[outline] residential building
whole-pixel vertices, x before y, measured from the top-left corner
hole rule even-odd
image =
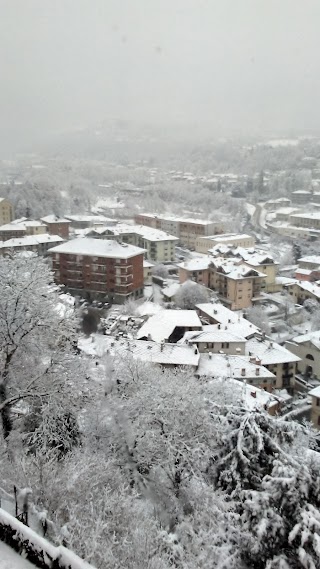
[[[318,284],[304,280],[295,281],[291,280],[288,284],[284,285],[283,290],[287,291],[290,296],[292,300],[295,304],[303,304],[307,299],[311,299],[315,300],[320,301],[320,287]]]
[[[46,225],[48,233],[52,235],[59,235],[62,239],[67,240],[69,239],[69,230],[71,221],[64,218],[58,217],[54,215],[49,215],[40,219]]]
[[[276,211],[276,220],[279,221],[284,221],[288,222],[291,215],[299,212],[299,209],[298,209],[294,207],[282,207]]]
[[[196,219],[190,219],[164,215],[158,216],[151,214],[139,214],[135,216],[135,223],[144,225],[168,232],[178,237],[181,244],[191,249],[196,249],[196,241],[199,236],[203,236],[222,233],[224,229],[223,223]]]
[[[311,413],[311,420],[315,429],[320,430],[320,386],[318,386],[310,391],[309,390],[309,394],[311,397],[312,402]]]
[[[186,367],[196,370],[198,366],[200,356],[198,351],[191,346],[172,343],[158,342],[142,340],[131,340],[118,337],[96,335],[94,344],[89,347],[89,351],[87,344],[83,342],[83,350],[87,353],[93,355],[92,346],[95,347],[99,354],[107,353],[119,359],[127,359],[131,357],[135,360],[142,362],[155,364],[165,368]],[[81,350],[82,345],[80,340],[79,345]]]
[[[179,269],[179,280],[181,284],[188,280],[191,280],[206,287],[209,287],[209,268],[212,261],[212,258],[208,256],[205,257],[193,258],[187,261],[183,262],[178,265]]]
[[[46,255],[48,250],[53,247],[62,243],[63,239],[59,235],[40,234],[32,236],[26,235],[20,238],[15,238],[0,242],[0,255],[4,255],[10,251],[18,252],[23,251],[31,251],[36,253],[39,255]]]
[[[304,269],[316,270],[319,269],[320,271],[320,255],[308,255],[310,256],[305,256],[298,259],[298,262],[299,268]]]
[[[226,245],[246,248],[255,247],[255,241],[254,237],[246,234],[227,233],[223,233],[219,235],[199,236],[196,241],[195,251],[206,254],[211,249],[217,245]]]
[[[131,298],[139,298],[143,295],[144,279],[143,266],[144,250],[129,244],[119,243],[114,240],[101,240],[84,237],[72,240],[49,250],[52,257],[56,283],[65,286],[67,290],[73,294],[85,295],[88,299],[99,298],[118,303],[122,303]]]
[[[160,312],[150,317],[144,325],[140,329],[137,335],[137,339],[151,340],[157,342],[177,343],[184,335],[188,331],[202,330],[202,325],[196,311],[192,310],[161,310]]]
[[[311,377],[320,379],[320,330],[310,332],[295,337],[291,340],[285,343],[286,348],[300,358],[300,360],[297,365],[297,373],[301,374],[307,378],[311,378]]]
[[[46,225],[36,220],[30,220],[26,218],[22,218],[15,220],[8,224],[2,225],[0,228],[0,240],[5,241],[9,239],[15,238],[22,237],[26,235],[42,235],[46,233],[47,229]]]
[[[291,196],[293,203],[295,203],[303,205],[308,204],[311,200],[312,202],[312,192],[307,190],[299,190],[292,192]]]
[[[262,365],[260,361],[250,357],[242,356],[200,353],[200,359],[198,368],[196,373],[197,377],[214,378],[221,381],[225,387],[227,385],[233,385],[236,380],[243,383],[243,393],[246,399],[248,391],[255,400],[259,393],[263,399],[263,405],[267,404],[268,409],[270,402],[275,407],[272,414],[279,410],[280,404],[280,399],[272,395],[274,380],[275,382],[275,375]],[[259,403],[253,400],[252,405]]]
[[[204,324],[209,324],[218,326],[222,329],[228,330],[235,334],[247,339],[253,337],[259,330],[256,326],[243,317],[241,313],[237,313],[229,309],[220,303],[201,303],[196,306],[197,311],[200,318]]]
[[[251,307],[253,302],[260,299],[260,293],[266,278],[265,274],[250,267],[244,263],[234,262],[234,260],[219,258],[213,258],[210,266],[209,287],[218,293],[219,299],[222,303],[227,305],[232,310],[240,310],[246,308]]]
[[[312,212],[308,213],[297,213],[290,215],[289,221],[291,225],[304,228],[320,230],[320,212]]]
[[[151,285],[152,283],[152,271],[154,266],[155,265],[151,263],[144,259],[143,262],[143,267],[144,281],[144,285]]]
[[[238,335],[227,329],[225,329],[219,325],[214,326],[213,325],[203,326],[202,331],[196,332],[186,332],[180,342],[184,344],[197,346],[200,353],[222,353],[234,355],[245,355],[245,348],[246,338]]]
[[[262,334],[256,334],[255,336],[247,340],[246,347],[246,354],[249,356],[258,358],[263,366],[264,366],[275,375],[274,386],[275,389],[282,389],[284,388],[292,392],[294,388],[296,370],[297,364],[301,359],[283,346],[271,340]]]
[[[10,201],[5,198],[0,198],[0,225],[4,225],[10,223],[14,218],[14,212],[13,207]]]
[[[145,249],[145,255],[147,260],[156,263],[170,262],[175,260],[175,246],[180,239],[161,230],[141,225],[119,224],[113,227],[102,227],[94,229],[87,235],[101,239],[105,238],[110,239],[115,239],[119,242],[129,243]]]
[[[264,281],[261,285],[263,289],[267,291],[274,286],[279,267],[279,263],[275,262],[272,256],[264,251],[253,247],[250,248],[238,247],[230,245],[223,245],[219,244],[209,250],[209,254],[214,257],[222,257],[227,259],[230,258],[234,260],[242,260],[246,264],[256,270],[264,273],[265,277]]]
[[[84,229],[97,226],[105,225],[109,225],[116,224],[117,221],[107,217],[100,215],[68,215],[70,214],[64,216],[64,218],[70,221],[70,224],[73,229]]]

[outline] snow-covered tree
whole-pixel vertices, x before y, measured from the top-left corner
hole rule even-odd
[[[271,333],[270,332],[270,325],[268,320],[268,316],[264,309],[262,307],[258,306],[254,306],[252,307],[247,309],[246,314],[246,318],[251,322],[261,329],[261,330],[267,334]]]
[[[175,304],[179,307],[183,309],[194,309],[197,304],[204,303],[208,302],[209,296],[207,289],[203,286],[190,281],[181,286],[179,290],[175,296]]]
[[[59,311],[59,302],[58,291],[54,285],[51,273],[43,259],[33,256],[18,255],[11,257],[1,257],[0,262],[0,409],[4,437],[7,438],[13,427],[12,408],[18,406],[24,417],[36,401],[40,408],[45,401],[64,401],[76,384],[81,385],[82,374],[79,365],[79,360],[73,352],[74,330],[74,320],[69,311]]]

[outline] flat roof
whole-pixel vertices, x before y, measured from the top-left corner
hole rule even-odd
[[[144,253],[146,250],[132,245],[120,243],[114,240],[98,239],[83,237],[68,241],[56,247],[49,249],[50,253],[68,254],[75,255],[90,256],[110,258],[130,258]]]

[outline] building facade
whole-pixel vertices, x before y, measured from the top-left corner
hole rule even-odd
[[[13,207],[10,201],[4,198],[0,198],[0,225],[4,225],[12,222],[14,218],[14,212]]]
[[[70,293],[84,296],[88,299],[100,299],[121,304],[130,298],[139,298],[143,296],[144,278],[143,264],[144,250],[134,246],[119,243],[114,240],[100,240],[89,238],[79,238],[53,248],[49,251],[52,256],[52,262],[56,283],[65,286]]]

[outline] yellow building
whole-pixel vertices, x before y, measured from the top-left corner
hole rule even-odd
[[[5,225],[10,223],[14,218],[14,212],[12,204],[8,200],[4,198],[0,198],[0,225]]]
[[[195,243],[195,251],[206,254],[209,250],[217,245],[232,245],[237,247],[250,248],[255,246],[255,240],[252,236],[245,234],[223,233],[218,235],[202,236],[198,236]]]
[[[300,358],[284,347],[277,343],[269,339],[262,334],[257,334],[257,335],[249,339],[246,344],[246,353],[250,356],[254,356],[260,360],[262,365],[264,366],[275,375],[274,388],[279,389],[284,388],[292,392],[295,384],[295,377],[297,364],[300,360]]]
[[[266,275],[248,266],[242,262],[234,262],[234,259],[230,260],[221,258],[213,258],[210,268],[209,281],[209,287],[218,293],[220,301],[232,310],[240,310],[246,308],[251,307],[253,302],[259,299],[261,291]]]
[[[320,379],[320,331],[310,332],[306,334],[297,336],[291,340],[286,342],[285,345],[290,351],[299,357],[301,361],[298,364],[297,372],[304,375],[306,378],[315,377]]]

